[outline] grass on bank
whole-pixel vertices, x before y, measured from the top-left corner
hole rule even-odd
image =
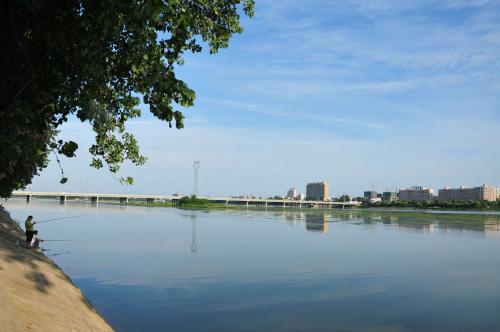
[[[448,210],[475,210],[479,211],[490,210],[495,211],[500,210],[500,201],[480,201],[476,200],[462,201],[441,201],[436,200],[432,201],[402,201],[380,202],[371,203],[364,200],[362,207],[367,208],[402,208],[425,209]]]
[[[129,205],[136,206],[159,207],[174,207],[188,209],[236,209],[241,207],[237,206],[233,206],[227,205],[220,203],[212,203],[205,199],[198,198],[194,196],[186,196],[181,198],[175,202],[168,201],[162,202],[155,202],[149,203],[142,201],[133,201],[126,203]]]

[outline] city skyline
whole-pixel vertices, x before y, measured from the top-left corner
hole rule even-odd
[[[421,186],[411,186],[399,188],[386,188],[379,190],[373,187],[369,190],[365,190],[361,193],[345,192],[329,192],[330,185],[327,180],[320,182],[310,182],[305,184],[304,194],[294,186],[290,188],[285,192],[277,192],[266,195],[256,195],[252,193],[245,193],[226,195],[218,195],[218,197],[248,198],[259,199],[274,198],[279,197],[283,199],[298,200],[315,200],[315,201],[339,199],[343,196],[348,196],[352,200],[357,200],[361,199],[370,200],[379,198],[383,201],[404,200],[408,201],[429,200],[427,201],[436,200],[444,201],[453,200],[486,200],[493,201],[500,200],[500,186],[487,184],[483,184],[479,186],[459,186],[455,187],[445,186],[441,188],[437,188]],[[430,198],[410,198],[406,197],[410,191],[427,192],[423,195]],[[176,192],[175,193],[162,193],[168,197],[172,195],[181,197],[185,196],[196,195],[196,193],[186,193]],[[322,196],[322,199],[318,197],[312,198],[308,198],[306,193],[313,192],[312,196]],[[101,191],[94,191],[94,193],[103,194],[112,194],[111,192]],[[130,191],[122,191],[118,193],[129,194],[137,194]],[[203,194],[199,197],[217,197],[217,195],[209,195]],[[483,191],[486,191],[485,198],[479,199]],[[61,192],[70,194],[70,192],[63,190]],[[31,191],[29,186],[25,192]],[[449,196],[451,191],[455,197]],[[90,190],[80,191],[90,193]],[[417,193],[419,197],[423,193]],[[312,185],[314,189],[310,189]],[[145,193],[144,194],[150,194],[150,192]],[[52,191],[45,191],[49,193]]]
[[[497,139],[500,128],[498,62],[500,48],[499,5],[489,1],[451,1],[444,3],[429,0],[406,3],[386,0],[374,2],[353,1],[345,2],[318,1],[305,7],[300,1],[257,1],[255,19],[242,19],[245,33],[234,37],[229,48],[216,56],[205,55],[189,56],[178,74],[198,93],[194,108],[185,110],[187,128],[178,131],[156,121],[144,110],[144,117],[129,124],[149,161],[144,167],[125,165],[121,174],[135,177],[135,186],[125,188],[106,170],[97,171],[88,167],[90,160],[87,150],[94,137],[89,126],[72,119],[62,129],[61,136],[79,142],[78,159],[61,159],[69,181],[65,187],[59,184],[59,168],[54,162],[34,180],[31,190],[118,191],[168,193],[190,193],[192,186],[192,162],[200,159],[199,192],[206,195],[228,195],[251,194],[262,196],[286,192],[292,185],[305,192],[305,183],[322,179],[332,184],[332,193],[361,193],[372,186],[379,189],[408,187],[417,184],[434,188],[470,186],[486,183],[497,185],[500,181],[492,165],[500,165],[500,154]]]

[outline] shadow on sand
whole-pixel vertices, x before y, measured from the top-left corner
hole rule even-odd
[[[0,211],[0,250],[5,258],[6,262],[19,262],[31,269],[23,275],[24,277],[31,281],[37,290],[45,293],[53,285],[44,273],[40,271],[39,266],[40,263],[47,263],[52,264],[52,262],[39,251],[32,249],[27,249],[24,247],[25,239],[25,235],[18,225],[10,219],[9,215],[4,211]]]

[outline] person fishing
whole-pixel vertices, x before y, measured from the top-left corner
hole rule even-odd
[[[26,248],[30,249],[32,240],[35,233],[34,228],[35,221],[33,221],[33,216],[29,215],[25,222],[26,238]]]
[[[38,231],[34,230],[34,225],[38,223],[33,220],[33,216],[29,215],[25,222],[26,238],[26,248],[31,249],[31,248],[36,249],[40,249],[40,242],[44,242],[44,240],[33,236],[38,234]],[[43,220],[38,222],[39,224],[48,222],[65,220],[67,219],[80,217],[87,216],[93,214],[87,214],[83,215],[78,215],[51,219]],[[56,240],[59,241],[64,241],[62,240]]]

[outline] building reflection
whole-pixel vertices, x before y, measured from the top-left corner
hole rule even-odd
[[[471,214],[445,213],[427,213],[424,211],[406,212],[390,211],[351,211],[341,214],[335,219],[339,222],[354,224],[377,225],[391,226],[391,229],[395,229],[402,232],[421,233],[437,233],[445,235],[474,236],[496,239],[500,239],[500,215]]]
[[[287,221],[289,225],[294,226],[299,222],[305,220],[306,213],[304,212],[293,212],[287,211],[282,213],[283,216]]]
[[[500,223],[495,223],[493,224],[485,224],[484,226],[484,230],[485,238],[500,239]]]
[[[324,214],[307,214],[305,215],[306,225],[306,229],[308,232],[312,232],[327,233],[328,231],[328,216],[330,215]]]

